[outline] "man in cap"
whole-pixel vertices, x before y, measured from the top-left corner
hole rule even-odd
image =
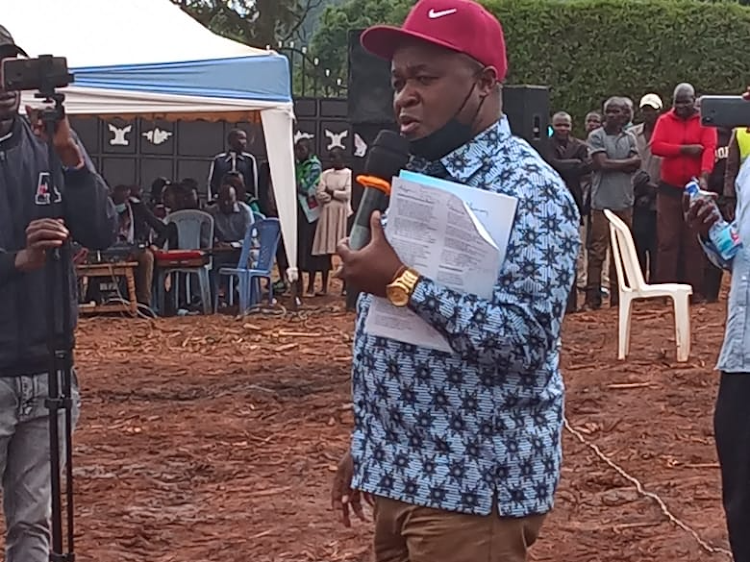
[[[11,562],[47,562],[49,558],[49,520],[51,512],[49,419],[47,410],[49,353],[47,346],[47,312],[45,298],[49,291],[67,295],[62,286],[49,287],[44,269],[46,251],[60,247],[69,237],[92,249],[104,249],[114,241],[117,223],[114,207],[108,196],[107,186],[95,170],[66,119],[60,121],[51,142],[59,159],[62,170],[52,166],[48,159],[46,135],[37,110],[27,107],[28,120],[18,115],[20,96],[18,92],[5,92],[0,84],[0,222],[0,386],[0,457],[6,525],[6,561]],[[0,26],[0,60],[26,56],[4,27]],[[77,301],[75,294],[69,294],[73,318],[67,329],[74,330]],[[77,418],[79,401],[76,383],[72,389],[73,417]],[[39,218],[54,216],[52,210],[62,205],[65,219]],[[52,188],[49,177],[56,177],[56,188]]]
[[[524,560],[552,504],[560,473],[563,388],[559,367],[560,330],[580,244],[578,233],[579,214],[572,196],[557,173],[524,141],[512,136],[501,108],[501,85],[507,70],[503,31],[498,19],[472,0],[419,0],[400,28],[376,26],[362,34],[364,48],[391,61],[395,113],[401,134],[411,142],[411,170],[517,198],[518,207],[505,258],[489,299],[449,288],[402,263],[385,236],[378,212],[371,217],[372,242],[356,252],[344,240],[338,249],[343,263],[340,276],[363,292],[359,302],[353,357],[353,401],[355,424],[350,454],[344,456],[334,482],[332,502],[348,525],[350,509],[361,516],[361,493],[367,493],[375,503],[375,557],[377,561],[443,562],[477,560],[504,562]],[[410,310],[445,338],[452,350],[444,352],[366,334],[365,321],[374,297],[387,298],[392,305]]]
[[[656,122],[663,107],[662,99],[655,93],[648,93],[641,98],[639,106],[643,122],[632,127],[629,131],[636,139],[636,146],[641,162],[640,171],[635,174],[633,178],[635,201],[633,212],[633,236],[641,268],[645,277],[653,283],[656,275],[657,228],[656,217],[656,192],[660,176],[661,158],[652,154],[650,144]]]

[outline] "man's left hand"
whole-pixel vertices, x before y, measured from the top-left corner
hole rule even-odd
[[[55,132],[52,141],[53,146],[64,167],[75,168],[82,166],[83,158],[78,144],[75,139],[69,122],[67,116],[55,124]],[[42,109],[30,107],[28,104],[25,109],[33,131],[36,136],[44,142],[48,142],[48,137],[42,117]]]
[[[352,250],[347,239],[343,240],[337,247],[337,252],[343,262],[336,275],[345,281],[347,285],[355,287],[361,291],[381,297],[386,297],[386,288],[395,278],[404,265],[386,238],[381,223],[381,212],[375,211],[370,218],[371,238],[369,244],[360,250]]]
[[[699,198],[692,202],[687,192],[685,193],[682,200],[683,206],[684,219],[692,231],[700,235],[703,239],[707,239],[709,234],[710,229],[721,217],[714,201],[710,201],[704,198]]]
[[[720,210],[725,220],[730,223],[734,221],[736,217],[736,199],[729,197],[719,197],[718,204]]]

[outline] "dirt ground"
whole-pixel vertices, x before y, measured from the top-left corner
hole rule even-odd
[[[255,316],[239,320],[228,316],[176,318],[154,321],[98,318],[81,321],[78,357],[84,406],[75,445],[78,553],[80,561],[353,562],[369,560],[370,525],[358,524],[350,530],[339,527],[328,505],[329,482],[336,462],[347,446],[351,422],[349,380],[352,316],[344,312],[339,299],[328,298],[297,320]],[[713,370],[723,333],[725,304],[701,306],[693,309],[693,348],[689,364],[675,364],[673,316],[666,306],[643,304],[635,313],[631,355],[625,363],[616,361],[616,312],[609,310],[572,316],[565,322],[563,367],[567,388],[567,417],[577,433],[663,500],[669,511],[710,546],[727,547],[712,429],[712,411],[719,375]],[[570,432],[565,432],[563,477],[554,513],[549,517],[531,558],[538,561],[623,562],[726,560],[725,554],[705,551],[692,534],[669,520],[653,499],[639,495],[633,485]]]

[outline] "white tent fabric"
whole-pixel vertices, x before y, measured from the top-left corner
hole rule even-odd
[[[293,146],[293,108],[288,60],[277,53],[253,48],[213,34],[168,0],[0,0],[3,10],[2,24],[13,34],[16,42],[32,57],[47,54],[66,57],[75,77],[75,84],[66,89],[66,111],[72,115],[140,117],[168,119],[246,120],[259,114],[263,125],[275,197],[289,264],[295,265],[297,253],[297,214]],[[294,266],[287,273],[291,280],[297,280],[298,272]],[[24,103],[35,103],[32,93],[24,93]]]

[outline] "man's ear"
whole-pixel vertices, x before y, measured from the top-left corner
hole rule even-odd
[[[495,68],[491,66],[483,68],[479,75],[479,79],[477,83],[477,90],[481,97],[485,97],[495,92],[499,86],[497,72]]]

